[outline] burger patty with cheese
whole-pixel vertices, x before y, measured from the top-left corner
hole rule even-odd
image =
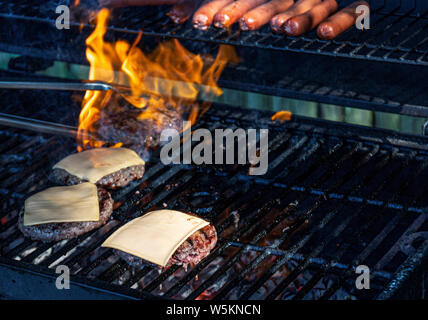
[[[167,268],[173,265],[196,265],[203,259],[208,256],[210,252],[215,246],[217,242],[217,234],[215,228],[208,222],[195,216],[172,210],[157,210],[135,219],[123,226],[114,233],[101,246],[113,248],[115,253],[129,264],[135,267],[141,267],[154,264],[162,267]]]
[[[70,155],[55,164],[53,168],[53,173],[56,180],[60,183],[67,185],[72,185],[81,183],[86,181],[94,183],[98,186],[110,189],[114,189],[125,186],[130,182],[142,178],[145,171],[145,162],[132,150],[125,148],[96,148]]]
[[[113,200],[108,192],[104,189],[98,188],[93,183],[83,183],[75,186],[70,186],[52,187],[31,196],[25,202],[24,208],[20,211],[19,216],[18,226],[25,236],[30,237],[34,240],[51,241],[56,241],[73,238],[104,225],[110,217],[113,211]]]
[[[208,256],[211,250],[215,247],[217,240],[217,234],[214,226],[209,225],[197,231],[184,241],[173,254],[165,266],[165,269],[173,265],[196,265],[203,259]],[[122,258],[129,264],[135,267],[141,267],[148,264],[146,260],[120,250],[115,250],[115,254]]]

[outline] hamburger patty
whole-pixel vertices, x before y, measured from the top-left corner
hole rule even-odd
[[[105,224],[112,214],[113,208],[113,200],[108,192],[104,189],[98,187],[98,196],[100,211],[100,217],[99,221],[72,222],[56,223],[50,223],[28,226],[23,226],[24,207],[20,212],[18,226],[25,236],[30,237],[34,240],[41,240],[47,242],[74,238],[87,232],[97,228]]]
[[[125,186],[130,182],[134,180],[140,179],[143,177],[145,170],[145,165],[136,165],[119,170],[103,177],[96,182],[97,187],[103,187],[109,189],[114,189],[119,188]],[[65,185],[72,185],[79,184],[86,181],[79,178],[69,173],[65,170],[58,168],[53,169],[53,174],[56,181]]]
[[[145,151],[148,149],[153,149],[157,147],[161,144],[160,137],[162,130],[169,128],[181,132],[182,124],[182,118],[178,112],[174,111],[170,111],[166,113],[159,112],[152,118],[142,119],[138,119],[138,115],[140,114],[140,110],[124,110],[126,111],[105,112],[96,123],[97,128],[97,134],[101,140],[108,141],[122,142],[124,147],[132,149],[144,159],[146,156]]]
[[[187,266],[188,264],[195,265],[205,258],[215,246],[217,241],[217,233],[213,225],[208,225],[194,233],[180,245],[171,257],[165,267],[168,268],[174,264]],[[115,254],[124,259],[129,265],[136,267],[141,267],[145,265],[153,265],[152,263],[128,253],[114,249]]]

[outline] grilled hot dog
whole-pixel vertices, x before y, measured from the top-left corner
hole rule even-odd
[[[250,10],[266,2],[266,0],[237,0],[219,11],[214,17],[214,26],[220,28],[228,27],[237,21],[246,13]]]
[[[317,33],[320,38],[330,40],[335,38],[355,24],[355,22],[359,14],[356,13],[356,8],[360,5],[365,5],[369,8],[369,4],[365,1],[356,1],[341,10],[324,21],[319,25],[317,29]]]
[[[275,15],[286,10],[292,6],[294,2],[293,0],[273,0],[269,2],[261,5],[245,14],[240,20],[240,26],[241,30],[255,30],[259,28],[270,21],[271,18]]]
[[[291,36],[299,36],[313,29],[320,23],[327,18],[334,12],[337,11],[338,7],[336,0],[324,0],[322,3],[318,4],[308,11],[300,15],[293,17],[286,21],[283,27],[286,33]]]
[[[304,13],[312,8],[317,4],[321,3],[321,0],[298,0],[295,4],[285,11],[275,16],[271,20],[271,26],[272,30],[278,33],[284,32],[283,31],[282,27],[286,21],[290,18]]]
[[[233,0],[206,0],[202,6],[196,11],[193,17],[193,24],[194,28],[198,29],[205,30],[211,25],[213,20],[216,13],[226,6],[233,2]]]

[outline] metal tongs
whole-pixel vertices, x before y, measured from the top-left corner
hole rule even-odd
[[[106,91],[111,90],[119,94],[124,95],[131,95],[131,90],[128,86],[116,84],[112,84],[100,81],[67,82],[59,82],[37,81],[0,81],[0,88],[9,89],[24,89],[47,90],[79,91],[93,90],[98,91]]]
[[[92,90],[99,91],[106,91],[111,90],[121,95],[131,95],[131,90],[128,86],[107,83],[100,81],[68,82],[27,81],[0,81],[0,89],[24,89],[47,90],[80,91]],[[40,132],[70,136],[75,136],[77,133],[77,128],[61,124],[29,118],[12,115],[8,114],[0,113],[0,125],[4,125],[12,127]]]

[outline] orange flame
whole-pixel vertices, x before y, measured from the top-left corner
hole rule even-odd
[[[271,117],[272,122],[273,121],[278,120],[282,123],[285,121],[290,121],[292,117],[292,112],[288,111],[280,111],[276,113]]]
[[[86,40],[86,56],[90,64],[89,80],[100,80],[105,82],[126,85],[130,87],[132,93],[120,96],[137,109],[141,109],[137,119],[159,119],[159,112],[165,111],[167,107],[173,107],[183,115],[185,107],[192,124],[207,108],[207,103],[196,104],[196,99],[203,98],[208,100],[223,93],[217,85],[217,81],[229,60],[237,63],[238,59],[233,48],[229,46],[221,46],[216,58],[210,65],[205,65],[202,56],[191,53],[176,40],[171,40],[160,44],[153,52],[146,54],[135,45],[141,40],[141,32],[132,46],[126,41],[120,40],[114,43],[104,42],[104,36],[107,30],[107,21],[110,14],[109,9],[103,9],[98,13],[95,30]],[[100,141],[95,141],[87,138],[88,134],[97,132],[96,124],[105,108],[111,105],[111,101],[117,98],[111,91],[87,91],[83,99],[81,112],[79,116],[79,128],[77,139],[80,146],[78,151],[90,147],[101,147],[104,143]]]

